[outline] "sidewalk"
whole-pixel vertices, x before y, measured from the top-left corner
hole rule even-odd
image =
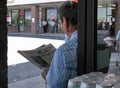
[[[12,36],[21,37],[26,37],[39,38],[52,39],[64,40],[64,33],[46,33],[38,34],[24,33],[8,33],[8,36]]]
[[[8,84],[8,88],[46,88],[45,83],[45,81],[40,77],[42,76],[38,76],[31,78],[20,81]]]
[[[111,73],[120,74],[120,61],[120,57],[118,57],[118,53],[116,52],[112,52],[111,55],[110,62],[109,69],[108,73]],[[118,61],[119,63],[118,67],[117,65],[116,67],[116,61]]]

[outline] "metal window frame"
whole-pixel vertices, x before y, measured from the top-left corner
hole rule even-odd
[[[78,75],[80,75],[94,71],[96,71],[97,67],[97,0],[78,0],[78,29],[79,27],[78,34]]]

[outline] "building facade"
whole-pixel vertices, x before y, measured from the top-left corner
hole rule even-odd
[[[38,0],[8,0],[7,6],[8,8],[7,23],[8,21],[8,32],[20,32],[31,33],[36,34],[44,32],[41,29],[41,20],[46,19],[48,22],[51,19],[55,19],[57,23],[57,9],[60,4],[65,1],[68,1],[66,0],[42,0],[44,1]],[[119,24],[120,12],[119,10],[120,6],[120,0],[98,0],[98,10],[97,15],[98,13],[97,20],[98,21],[97,28],[99,30],[111,30],[112,28],[113,34],[110,35],[115,35],[120,28]],[[57,26],[55,32],[58,32],[59,30],[59,26]],[[49,27],[47,31],[48,33],[49,31]]]
[[[51,21],[49,20],[53,19],[57,21],[57,9],[60,4],[65,1],[67,0],[42,0],[44,1],[38,0],[8,0],[7,6],[8,8],[7,18],[8,28],[8,32],[16,32],[14,33],[18,32],[31,33],[35,34],[42,33],[41,26],[41,20],[46,19],[47,21]],[[57,28],[58,30],[57,26],[55,32],[59,31],[57,30]],[[49,28],[47,31],[49,32]]]

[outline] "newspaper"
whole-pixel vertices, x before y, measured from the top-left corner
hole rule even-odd
[[[35,49],[29,50],[18,50],[18,54],[19,53],[23,56],[33,64],[40,68],[49,67],[53,56],[56,49],[52,44],[47,44],[49,45],[43,45]]]

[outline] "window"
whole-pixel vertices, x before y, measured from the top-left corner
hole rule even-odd
[[[25,9],[25,26],[30,26],[31,24],[31,13],[30,9]]]
[[[112,26],[116,25],[114,24],[115,18],[115,10],[116,6],[115,2],[106,1],[102,1],[98,0],[98,20],[97,18],[98,22],[98,30],[109,30],[111,26]]]
[[[12,21],[11,14],[11,10],[10,9],[7,13],[7,24],[9,25],[13,24],[11,23]]]
[[[17,10],[12,10],[12,26],[18,26],[19,15],[18,14],[19,11]]]
[[[56,20],[57,16],[57,10],[50,8],[52,9],[47,9],[47,19],[48,21],[52,19]]]

